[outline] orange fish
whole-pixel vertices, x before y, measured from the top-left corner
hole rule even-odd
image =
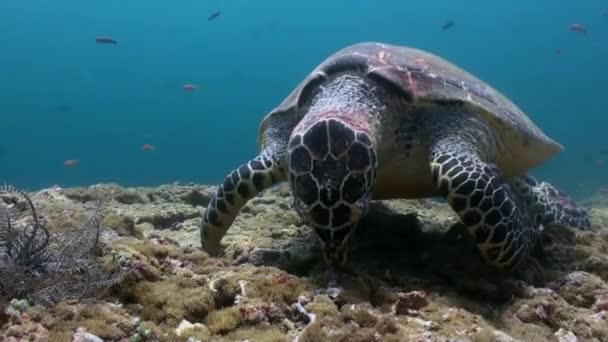
[[[147,152],[151,152],[155,151],[155,146],[150,144],[144,144],[142,149]]]
[[[194,91],[198,90],[198,86],[194,84],[185,84],[183,87],[184,90],[189,91]]]
[[[78,166],[79,164],[79,160],[77,159],[71,159],[69,160],[65,160],[64,163],[64,167],[69,168],[74,168]]]

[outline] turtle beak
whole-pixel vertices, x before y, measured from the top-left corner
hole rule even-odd
[[[344,245],[340,245],[336,247],[332,247],[324,246],[322,248],[322,253],[324,260],[327,264],[338,268],[342,267],[346,264],[347,260],[347,251]]]
[[[321,244],[321,249],[323,257],[325,263],[333,267],[341,268],[345,266],[348,258],[348,245],[349,237],[352,233],[353,227],[346,228],[350,231],[347,237],[340,241],[324,241],[320,238]]]

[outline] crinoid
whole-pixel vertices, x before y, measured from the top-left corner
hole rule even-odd
[[[67,229],[63,231],[50,233],[27,193],[11,186],[1,186],[0,191],[0,293],[9,300],[12,298],[27,299],[33,303],[52,304],[65,300],[90,298],[122,281],[127,273],[126,269],[107,270],[97,259],[95,253],[97,249],[100,233],[100,212],[102,200],[98,200],[94,211],[79,229]]]

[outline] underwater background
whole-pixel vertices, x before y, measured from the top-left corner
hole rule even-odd
[[[578,1],[554,0],[486,2],[469,0],[401,1],[341,0],[276,1],[215,0],[149,1],[1,0],[0,11],[0,181],[32,190],[57,184],[64,187],[114,181],[124,186],[153,185],[177,181],[216,184],[233,168],[258,154],[256,142],[258,125],[264,116],[284,99],[301,80],[328,55],[352,43],[371,40],[416,47],[438,54],[481,78],[513,100],[547,134],[565,146],[566,151],[532,173],[579,198],[608,183],[608,112],[606,105],[608,70],[608,2],[596,0]],[[96,44],[95,37],[110,36],[119,44]],[[79,160],[77,167],[65,167],[65,160]],[[196,92],[184,89],[185,84],[197,85]],[[571,29],[578,22],[586,32]],[[144,143],[154,147],[153,151],[144,149]],[[450,20],[454,26],[441,29]]]

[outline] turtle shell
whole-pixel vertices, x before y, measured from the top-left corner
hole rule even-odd
[[[376,82],[401,94],[415,105],[444,104],[452,102],[467,106],[490,124],[503,148],[497,162],[502,169],[508,173],[518,173],[537,166],[563,150],[563,146],[550,138],[529,119],[527,115],[505,96],[473,75],[438,56],[418,49],[375,42],[362,42],[344,48],[329,56],[308,75],[289,95],[285,100],[265,117],[260,126],[258,143],[262,144],[262,137],[269,126],[269,122],[300,120],[305,111],[300,110],[313,93],[314,89],[337,74],[354,72],[365,75]]]

